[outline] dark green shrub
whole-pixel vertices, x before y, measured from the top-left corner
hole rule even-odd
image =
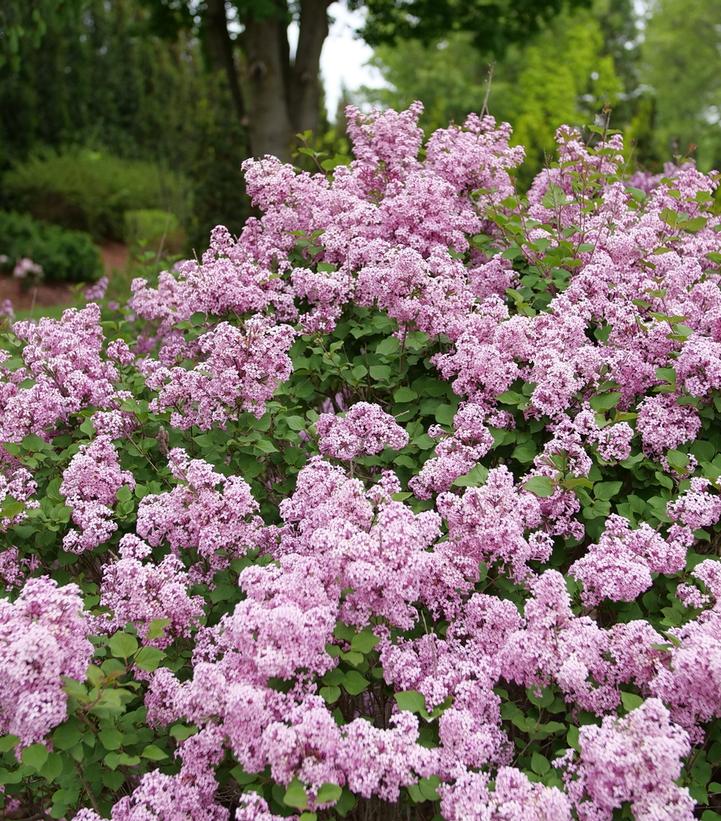
[[[162,209],[174,213],[182,223],[190,204],[190,192],[184,178],[153,163],[123,159],[103,152],[80,148],[70,148],[58,152],[47,150],[35,154],[9,171],[3,179],[3,197],[15,207],[29,212],[38,219],[54,222],[69,228],[88,231],[97,240],[109,239],[122,240],[124,231],[124,213],[132,209]]]
[[[0,212],[0,253],[8,258],[7,265],[12,269],[16,261],[23,258],[29,258],[42,267],[45,282],[84,282],[97,280],[102,270],[101,260],[98,250],[87,233],[40,222],[27,215],[10,212]]]

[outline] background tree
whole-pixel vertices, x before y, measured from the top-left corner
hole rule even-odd
[[[617,54],[627,57],[626,34],[608,25],[610,15],[624,0],[596,0],[591,8],[564,8],[557,17],[542,24],[538,31],[524,43],[513,43],[501,53],[482,47],[472,34],[463,32],[451,33],[428,43],[415,39],[379,46],[375,52],[374,63],[389,84],[386,88],[362,90],[361,96],[370,101],[401,108],[415,99],[422,99],[426,107],[424,122],[429,129],[440,127],[449,120],[462,121],[469,112],[482,110],[485,101],[496,119],[509,121],[514,127],[514,142],[527,147],[527,161],[522,172],[529,177],[543,164],[546,153],[553,151],[555,130],[561,123],[588,124],[603,106],[621,104],[625,98],[623,76],[634,82],[630,65],[623,65]],[[626,19],[619,13],[618,26],[626,25]],[[489,69],[492,65],[493,71],[489,88]]]
[[[320,55],[329,30],[328,0],[206,0],[190,3],[180,0],[152,0],[153,13],[160,30],[171,31],[181,25],[192,25],[200,34],[213,67],[225,72],[233,97],[237,117],[247,127],[251,150],[254,155],[269,153],[288,159],[294,133],[308,130],[317,131],[321,116]],[[527,36],[563,6],[561,0],[411,0],[349,0],[352,8],[366,7],[367,17],[361,34],[372,46],[412,38],[426,42],[448,32],[468,31],[478,47],[491,48],[499,53],[509,44]],[[293,55],[288,38],[288,26],[292,21],[298,25],[298,43]],[[575,6],[584,0],[573,0]]]
[[[721,4],[716,0],[656,0],[651,7],[641,54],[642,60],[641,77],[651,87],[655,98],[654,124],[655,147],[661,157],[671,153],[686,155],[693,144],[697,146],[696,156],[700,166],[705,169],[721,164]]]
[[[184,211],[193,215],[191,224],[186,225],[192,247],[205,240],[208,230],[220,222],[238,230],[248,212],[243,199],[242,161],[248,152],[245,130],[232,114],[233,104],[224,77],[206,70],[206,61],[196,37],[180,26],[171,39],[160,36],[149,10],[140,0],[69,0],[47,11],[40,37],[35,26],[36,16],[26,0],[6,0],[0,5],[5,21],[0,82],[0,172],[39,149],[90,146],[122,158],[144,159],[181,172],[191,182],[192,202],[184,203]],[[25,33],[13,40],[15,50],[10,53],[8,35],[11,22]]]

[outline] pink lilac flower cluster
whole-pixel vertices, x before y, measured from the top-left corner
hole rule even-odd
[[[499,769],[495,779],[494,790],[489,789],[489,776],[480,772],[467,772],[452,785],[441,785],[441,813],[446,821],[553,821],[572,821],[571,805],[567,797],[558,788],[530,782],[527,776],[515,768],[506,766]]]
[[[72,512],[72,520],[79,530],[70,530],[63,539],[63,549],[76,553],[94,549],[107,541],[117,529],[117,525],[113,520],[113,511],[118,491],[125,486],[131,490],[136,486],[132,472],[121,470],[117,450],[108,437],[100,436],[87,445],[82,445],[63,473],[63,479],[60,490]]]
[[[94,649],[86,636],[90,632],[89,619],[83,611],[83,603],[79,588],[73,584],[60,587],[50,578],[44,576],[27,580],[15,603],[0,598],[0,666],[4,672],[0,680],[0,734],[16,734],[24,746],[43,741],[48,733],[67,718],[67,697],[63,687],[63,676],[83,681]]]
[[[402,449],[408,442],[408,433],[396,423],[394,417],[387,413],[378,405],[365,402],[360,402],[351,406],[342,417],[322,412],[316,423],[316,428],[319,438],[319,449],[324,455],[343,460],[351,460],[360,455],[377,454],[387,447],[396,450]]]
[[[674,574],[684,570],[687,551],[677,540],[667,542],[650,525],[642,524],[638,530],[632,530],[628,521],[613,513],[606,521],[606,529],[598,543],[590,547],[589,551],[569,568],[569,573],[583,585],[582,600],[587,606],[594,606],[605,598],[615,601],[633,601],[652,585],[652,573]]]
[[[0,363],[0,442],[18,442],[31,433],[42,435],[55,429],[85,407],[107,408],[113,406],[116,392],[115,386],[118,376],[115,366],[102,357],[103,333],[100,323],[100,310],[94,303],[81,310],[67,309],[60,320],[42,319],[36,323],[26,321],[14,323],[13,332],[25,343],[22,353],[24,365],[11,370],[6,367],[7,363]]]
[[[590,725],[582,727],[579,734],[580,754],[576,757],[568,755],[559,762],[566,770],[566,785],[581,821],[606,821],[626,803],[630,804],[634,818],[647,820],[664,818],[691,821],[694,817],[694,802],[687,789],[678,787],[676,781],[681,773],[682,761],[692,749],[687,733],[671,721],[668,711],[661,701],[651,697],[621,720],[609,716],[603,719],[601,726]]]
[[[13,467],[11,463],[4,466],[0,463],[0,510],[2,510],[4,501],[9,500],[18,503],[22,503],[23,509],[8,516],[0,516],[0,532],[5,531],[12,525],[22,522],[26,518],[27,510],[39,508],[39,502],[33,498],[37,490],[37,485],[29,471],[21,467]]]
[[[198,339],[196,351],[188,351],[186,345],[167,343],[159,360],[146,360],[141,364],[149,389],[158,391],[158,396],[151,404],[151,410],[161,412],[172,408],[171,425],[185,429],[195,425],[206,430],[215,425],[224,426],[228,421],[237,419],[240,412],[249,411],[259,416],[263,415],[265,402],[270,398],[278,385],[290,376],[292,365],[287,353],[293,341],[295,331],[288,325],[276,325],[259,315],[248,320],[243,330],[223,321]],[[199,363],[190,369],[172,363],[176,359],[184,359],[193,354]]]
[[[163,649],[179,636],[189,637],[193,627],[197,625],[203,613],[203,597],[189,595],[190,580],[181,561],[173,554],[166,555],[157,565],[152,562],[142,563],[151,553],[151,547],[130,533],[120,541],[119,559],[104,566],[101,590],[101,604],[111,611],[110,628],[121,629],[131,622],[136,628],[141,639]],[[162,620],[163,632],[159,637],[148,640],[148,632],[154,622]]]
[[[721,563],[712,559],[706,559],[695,567],[692,573],[694,581],[701,584],[707,592],[703,594],[697,587],[692,602],[694,606],[703,607],[711,601],[713,605],[682,627],[670,631],[676,640],[670,650],[669,663],[659,668],[651,684],[651,691],[667,704],[675,721],[686,729],[694,742],[698,742],[704,737],[701,725],[721,715],[721,680],[718,649],[718,644],[721,639]]]
[[[106,276],[102,276],[99,280],[84,290],[84,297],[89,302],[94,302],[103,299],[109,285],[109,278]]]
[[[619,705],[621,685],[631,683],[646,690],[663,655],[656,646],[664,640],[647,622],[640,620],[616,624],[607,629],[602,628],[589,616],[574,616],[564,577],[555,570],[548,570],[531,582],[532,596],[525,605],[523,622],[509,636],[500,651],[501,672],[505,679],[531,688],[556,683],[568,701],[600,716],[613,710]]]
[[[163,821],[180,818],[190,821],[229,821],[229,812],[214,799],[218,784],[214,776],[214,769],[223,757],[222,739],[217,731],[207,729],[184,741],[178,753],[182,763],[178,775],[166,775],[157,770],[145,773],[131,795],[121,798],[112,808],[111,821],[139,821],[143,819],[157,819]],[[84,809],[74,816],[74,821],[101,821],[101,817],[94,810]]]
[[[14,321],[15,315],[14,307],[12,301],[8,297],[0,301],[0,318],[3,318],[10,322]]]
[[[40,278],[43,273],[43,267],[29,258],[24,257],[19,259],[18,259],[13,269],[13,276],[18,279],[23,280],[35,280]]]
[[[444,430],[439,427],[429,429],[429,435],[442,438],[434,450],[435,456],[427,460],[418,474],[411,479],[409,486],[416,496],[422,499],[431,498],[433,494],[449,490],[454,481],[472,469],[492,447],[493,439],[486,425],[486,414],[482,406],[470,402],[462,406],[456,414],[453,421],[454,433],[450,436],[444,436]]]
[[[231,559],[243,556],[246,552],[264,543],[263,522],[257,514],[258,506],[246,481],[238,476],[227,477],[215,471],[211,465],[201,459],[190,459],[185,451],[179,448],[171,450],[168,456],[170,471],[179,485],[169,492],[144,496],[139,506],[136,526],[138,535],[154,548],[166,543],[176,555],[187,549],[197,550],[197,556],[205,561],[210,575],[217,570],[227,566]],[[204,572],[199,563],[193,570],[193,576],[197,579],[203,578]]]

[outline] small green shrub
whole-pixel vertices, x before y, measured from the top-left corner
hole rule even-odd
[[[191,198],[186,180],[181,176],[148,162],[121,159],[103,152],[80,148],[70,148],[59,152],[46,150],[34,155],[8,172],[3,179],[3,196],[17,208],[29,212],[37,218],[62,225],[68,228],[86,230],[97,240],[110,239],[123,240],[125,211],[133,209],[161,209],[173,212],[181,223],[187,214]]]
[[[29,258],[42,267],[45,282],[84,282],[97,280],[102,270],[100,255],[90,236],[86,233],[40,222],[27,215],[10,212],[0,212],[0,253],[7,257],[7,266],[11,269],[19,259]]]
[[[158,209],[133,209],[125,212],[125,220],[124,241],[134,251],[151,250],[160,254],[167,253],[177,253],[185,246],[186,236],[176,215],[170,212]]]

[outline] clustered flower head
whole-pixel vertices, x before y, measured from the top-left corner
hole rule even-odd
[[[0,524],[13,540],[0,556],[0,575],[12,592],[0,604],[0,731],[43,744],[68,712],[62,677],[83,678],[92,653],[87,632],[132,631],[147,652],[168,659],[152,672],[129,665],[150,733],[188,724],[197,732],[175,747],[178,763],[132,774],[110,811],[113,821],[231,819],[275,821],[281,796],[301,785],[308,814],[329,810],[339,789],[370,809],[429,794],[447,821],[606,821],[625,808],[647,821],[695,817],[684,764],[721,712],[721,563],[713,555],[702,560],[696,541],[716,538],[721,515],[712,420],[721,387],[721,277],[716,260],[721,219],[708,207],[719,179],[687,164],[638,181],[644,200],[621,180],[624,158],[621,136],[609,136],[593,149],[574,128],[558,129],[560,164],[537,175],[525,199],[516,198],[512,173],[524,158],[507,125],[476,115],[424,139],[418,102],[404,112],[346,111],[355,159],[328,174],[300,171],[271,157],[244,162],[248,192],[258,210],[236,238],[218,226],[205,253],[150,281],[134,280],[129,308],[138,338],[105,340],[96,303],[56,319],[14,323],[18,355],[0,354],[0,505],[10,500]],[[294,395],[293,361],[306,344],[332,362],[350,321],[379,314],[422,379],[441,386],[432,396],[418,396],[420,415],[439,423],[421,426],[363,364],[361,385],[334,371],[321,397],[312,379]],[[71,512],[66,528],[54,503],[40,508],[86,576],[94,573],[97,611],[84,613],[79,588],[35,577],[47,537],[23,544],[15,535],[41,516],[32,509],[51,486],[18,461],[29,434],[63,455],[59,495]],[[314,428],[286,440],[297,476],[284,476],[275,413],[312,395]],[[274,782],[263,794],[222,783],[231,761],[236,775]],[[153,440],[152,481],[135,475],[146,424]],[[243,448],[268,431],[264,454],[251,465]],[[669,208],[694,228],[670,231]],[[75,821],[97,821],[99,813],[86,807]],[[368,360],[363,328],[353,342]],[[249,472],[234,468],[239,449]],[[422,354],[405,343],[424,339]],[[580,727],[576,744],[566,725]],[[424,450],[422,465],[407,455]]]
[[[396,423],[394,418],[377,405],[364,402],[359,402],[350,407],[343,417],[336,416],[326,413],[321,414],[316,423],[316,428],[319,438],[319,449],[322,454],[343,460],[351,460],[360,455],[380,453],[386,447],[396,450],[402,449],[408,442],[408,433]]]
[[[160,412],[172,408],[171,425],[184,429],[194,425],[206,429],[235,420],[241,411],[249,411],[261,417],[266,402],[272,395],[277,385],[291,376],[291,361],[287,354],[295,335],[289,325],[275,325],[260,315],[248,320],[242,330],[226,322],[220,323],[199,338],[194,350],[187,351],[184,345],[167,342],[159,360],[146,360],[141,367],[146,376],[148,387],[159,392],[150,409]],[[173,361],[188,355],[196,356],[199,363],[189,370]]]
[[[43,741],[49,732],[67,718],[67,697],[63,687],[65,677],[83,681],[94,649],[87,638],[90,628],[78,586],[71,584],[60,587],[49,577],[27,579],[15,603],[0,598],[0,664],[3,674],[0,678],[0,734],[16,734],[24,747]]]
[[[102,356],[103,332],[100,323],[100,311],[97,305],[91,304],[81,310],[68,308],[59,320],[43,318],[36,323],[28,321],[16,322],[13,326],[14,334],[25,343],[22,352],[23,366],[9,371],[4,363],[0,363],[0,442],[17,442],[29,434],[45,435],[55,431],[75,414],[87,407],[111,408],[116,400],[117,369]]]
[[[238,476],[227,477],[214,470],[211,465],[201,459],[190,459],[184,450],[177,448],[168,453],[169,467],[178,485],[167,493],[146,495],[141,501],[137,517],[137,534],[153,548],[166,543],[177,556],[184,550],[194,549],[213,571],[226,566],[231,558],[240,557],[263,541],[263,522],[257,514],[258,506],[246,481]],[[195,572],[200,574],[200,567],[195,567]]]
[[[82,445],[64,472],[60,490],[72,512],[72,521],[79,529],[69,531],[64,538],[63,545],[66,550],[77,553],[96,548],[106,542],[118,527],[112,518],[117,492],[124,486],[131,490],[136,486],[132,473],[121,469],[116,448],[108,436],[99,436],[87,445]]]
[[[121,540],[118,560],[104,566],[101,590],[101,603],[111,611],[111,626],[122,629],[127,623],[132,623],[138,631],[139,636],[147,641],[148,632],[154,622],[160,621],[164,627],[162,635],[147,642],[163,648],[179,636],[189,637],[192,628],[198,624],[203,612],[203,597],[189,595],[190,580],[181,561],[173,554],[166,555],[159,564],[142,562],[151,552],[150,546],[129,533]]]
[[[569,756],[567,766],[567,788],[575,803],[580,820],[610,819],[614,811],[629,803],[635,818],[644,819],[665,818],[692,821],[694,803],[687,789],[678,787],[675,782],[680,777],[682,761],[691,749],[687,733],[671,721],[668,711],[658,699],[652,698],[620,720],[610,716],[603,719],[601,726],[590,725],[581,728],[579,735],[580,753],[576,761]]]

